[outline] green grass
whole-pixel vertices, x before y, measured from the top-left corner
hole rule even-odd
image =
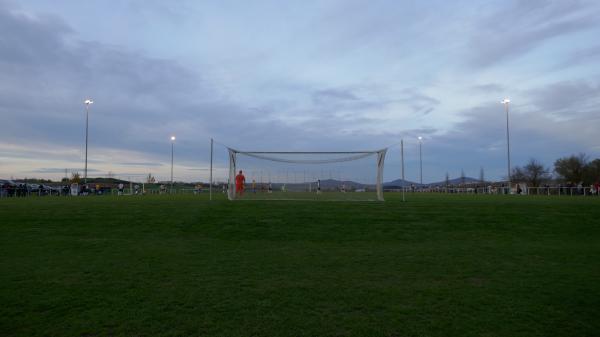
[[[247,201],[229,202],[223,199],[208,202],[205,195],[172,196],[0,199],[0,336],[510,336],[597,336],[600,332],[600,198],[564,197],[409,195],[407,203],[400,202],[397,194],[386,193],[386,202]]]
[[[258,189],[254,194],[251,189],[247,189],[241,197],[238,193],[235,200],[281,200],[286,201],[293,200],[316,201],[377,201],[377,196],[376,192],[346,192],[348,193],[324,191],[319,194],[312,192],[273,191],[272,193],[263,192]]]

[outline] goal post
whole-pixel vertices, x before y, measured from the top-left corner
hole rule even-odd
[[[346,151],[312,152],[290,151],[286,152],[268,151],[244,151],[228,148],[229,158],[228,193],[228,200],[247,199],[260,200],[264,199],[341,200],[369,200],[384,201],[383,190],[383,170],[387,148],[373,151]],[[244,191],[236,190],[236,177],[242,170],[245,177]]]

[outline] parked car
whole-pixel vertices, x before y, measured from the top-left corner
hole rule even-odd
[[[16,186],[16,183],[14,181],[10,180],[8,180],[0,179],[0,186]]]
[[[32,194],[36,194],[39,193],[40,189],[40,185],[39,184],[31,183],[26,183],[26,188],[28,192]]]
[[[41,184],[43,185],[40,185],[41,190],[44,195],[60,195],[61,191],[61,187],[45,185]]]
[[[0,197],[14,196],[17,185],[14,181],[10,180],[8,180],[0,179]]]

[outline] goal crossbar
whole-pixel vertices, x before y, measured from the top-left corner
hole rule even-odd
[[[230,148],[227,148],[231,151],[242,154],[367,154],[365,153],[374,154],[386,149],[371,151],[241,151]]]

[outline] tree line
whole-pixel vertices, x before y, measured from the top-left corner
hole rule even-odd
[[[584,152],[576,155],[572,155],[558,159],[554,162],[553,169],[548,168],[532,157],[524,166],[516,166],[511,171],[511,180],[515,182],[526,182],[529,186],[538,187],[543,184],[551,181],[555,181],[561,183],[586,186],[600,182],[600,158],[591,160]]]

